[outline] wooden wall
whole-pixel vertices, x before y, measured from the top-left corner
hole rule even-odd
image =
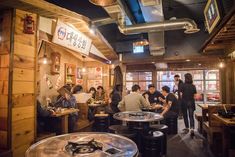
[[[33,143],[35,136],[35,94],[34,96],[35,90],[35,72],[36,66],[35,62],[36,52],[36,30],[34,34],[27,34],[23,33],[23,19],[27,14],[33,17],[36,27],[37,16],[31,13],[19,10],[16,10],[15,21],[14,43],[13,64],[13,70],[12,93],[12,130],[11,135],[12,145],[13,157],[23,157],[25,152],[29,146]]]
[[[11,32],[10,34],[11,28],[11,10],[7,10],[9,11],[4,11],[0,12],[0,38],[1,36],[0,45],[0,148],[5,150],[8,146],[7,135],[8,137],[8,90],[9,70],[9,66],[10,46],[10,40]]]

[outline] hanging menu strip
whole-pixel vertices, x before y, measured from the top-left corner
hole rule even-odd
[[[76,29],[66,24],[59,20],[57,20],[57,23],[55,31],[53,37],[52,42],[65,47],[81,53],[88,55],[91,47],[91,44],[92,40]]]

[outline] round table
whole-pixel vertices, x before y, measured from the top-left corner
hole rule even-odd
[[[113,119],[114,118],[121,121],[134,122],[150,122],[159,121],[163,119],[163,116],[159,115],[161,114],[151,112],[139,111],[126,111],[124,112],[120,112],[113,115]]]
[[[112,156],[113,150],[118,150],[115,155],[125,157],[134,157],[138,156],[138,150],[136,144],[132,141],[125,137],[118,135],[107,133],[85,132],[87,133],[78,133],[68,134],[52,137],[38,142],[31,146],[26,152],[26,157],[48,157],[46,156],[55,157],[59,156],[62,157],[79,157],[84,156],[95,157],[99,156],[100,157],[105,157]],[[93,140],[97,142],[101,143],[102,147],[101,150],[97,150],[93,152],[84,154],[79,154],[71,155],[71,152],[66,151],[66,145],[70,142],[76,143],[80,142],[87,142]],[[111,152],[107,153],[106,151],[111,149]]]
[[[113,118],[122,121],[127,122],[128,127],[131,129],[135,130],[137,133],[137,141],[136,141],[139,151],[142,152],[142,138],[144,134],[148,133],[148,132],[150,128],[149,126],[150,122],[154,122],[162,120],[164,118],[160,114],[152,112],[138,111],[126,111],[124,112],[120,112],[113,115]]]

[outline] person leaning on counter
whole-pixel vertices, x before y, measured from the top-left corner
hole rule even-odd
[[[129,94],[124,97],[120,103],[119,101],[118,108],[122,111],[143,111],[140,109],[145,108],[151,108],[155,109],[155,107],[159,107],[155,105],[151,106],[148,100],[148,98],[145,99],[140,93],[140,86],[136,84],[132,86],[132,93]]]

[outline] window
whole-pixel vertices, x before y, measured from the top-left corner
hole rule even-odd
[[[152,84],[152,72],[127,72],[126,75],[126,86],[127,90],[130,90],[131,92],[131,88],[134,84],[138,84],[141,88],[141,91],[144,91],[148,89],[148,85],[151,84]]]
[[[162,86],[164,86],[166,85],[170,87],[171,91],[173,90],[174,82],[174,75],[177,73],[184,82],[184,74],[189,73],[191,73],[193,77],[194,85],[195,85],[197,90],[197,94],[196,101],[209,102],[219,102],[220,100],[219,78],[219,70],[193,70],[189,71],[158,71],[157,74],[157,89],[160,90],[161,90]]]

